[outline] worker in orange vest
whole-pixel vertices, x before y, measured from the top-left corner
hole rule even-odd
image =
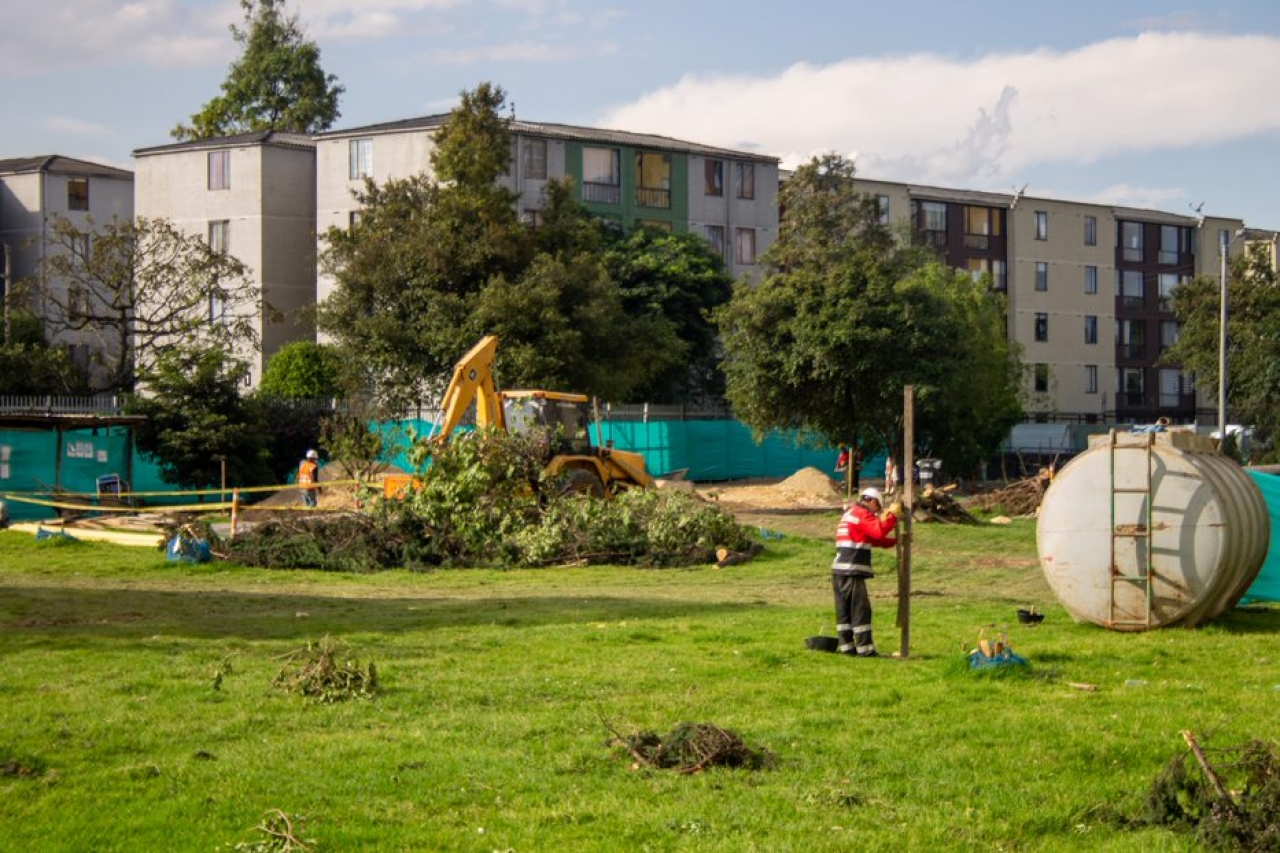
[[[304,506],[314,508],[318,506],[319,478],[318,452],[313,449],[307,451],[304,460],[299,464],[297,483],[302,492]]]

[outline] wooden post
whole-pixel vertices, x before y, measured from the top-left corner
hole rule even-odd
[[[232,539],[236,538],[238,517],[239,490],[237,487],[232,494],[229,538]]]
[[[903,471],[900,477],[903,487],[901,502],[904,508],[898,536],[898,609],[897,624],[900,629],[900,641],[899,658],[909,657],[910,639],[911,548],[913,522],[914,478],[914,387],[908,384],[904,389]]]

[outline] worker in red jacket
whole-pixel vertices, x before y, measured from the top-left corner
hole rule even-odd
[[[867,657],[878,656],[872,633],[872,610],[865,579],[875,576],[871,568],[871,548],[876,547],[892,547],[897,541],[893,534],[902,506],[895,501],[882,516],[882,493],[872,486],[860,490],[858,501],[846,510],[838,523],[836,535],[836,555],[832,565],[833,584],[839,645],[837,651],[846,654]]]

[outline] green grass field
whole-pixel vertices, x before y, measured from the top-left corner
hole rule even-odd
[[[52,544],[8,531],[0,539],[0,849],[27,851],[196,851],[273,848],[256,825],[277,808],[292,818],[295,835],[315,851],[560,851],[1195,850],[1193,837],[1113,819],[1137,814],[1154,777],[1184,749],[1183,729],[1213,748],[1280,738],[1280,608],[1239,608],[1206,628],[1125,635],[1074,623],[1053,599],[1036,563],[1032,522],[1007,527],[916,526],[910,659],[859,660],[805,651],[803,638],[832,628],[828,542],[787,536],[747,565],[676,570],[605,568],[344,575],[169,564],[160,552],[86,543]],[[609,732],[666,731],[681,721],[713,723],[776,755],[774,768],[680,774],[636,765]],[[375,662],[383,688],[376,698],[323,705],[272,686],[288,654],[327,636],[346,644],[359,663]],[[991,623],[1006,627],[1016,650],[1033,663],[1030,677],[983,678],[966,670],[964,650]],[[898,647],[893,557],[881,553],[872,585],[881,651]],[[1048,615],[1040,626],[1019,626],[1014,610],[1033,603]]]

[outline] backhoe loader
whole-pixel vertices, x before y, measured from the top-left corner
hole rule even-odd
[[[646,488],[654,485],[654,478],[648,473],[642,454],[614,449],[611,442],[600,442],[597,420],[597,443],[593,445],[590,435],[590,398],[583,394],[536,390],[498,390],[493,373],[493,366],[498,344],[498,337],[490,335],[483,338],[457,362],[442,402],[440,422],[428,437],[431,442],[448,442],[474,402],[477,429],[491,427],[521,433],[537,428],[547,429],[552,438],[546,470],[549,474],[560,475],[561,488],[566,492],[589,493],[601,497],[629,488]],[[389,494],[407,485],[408,477],[388,478],[385,488]]]

